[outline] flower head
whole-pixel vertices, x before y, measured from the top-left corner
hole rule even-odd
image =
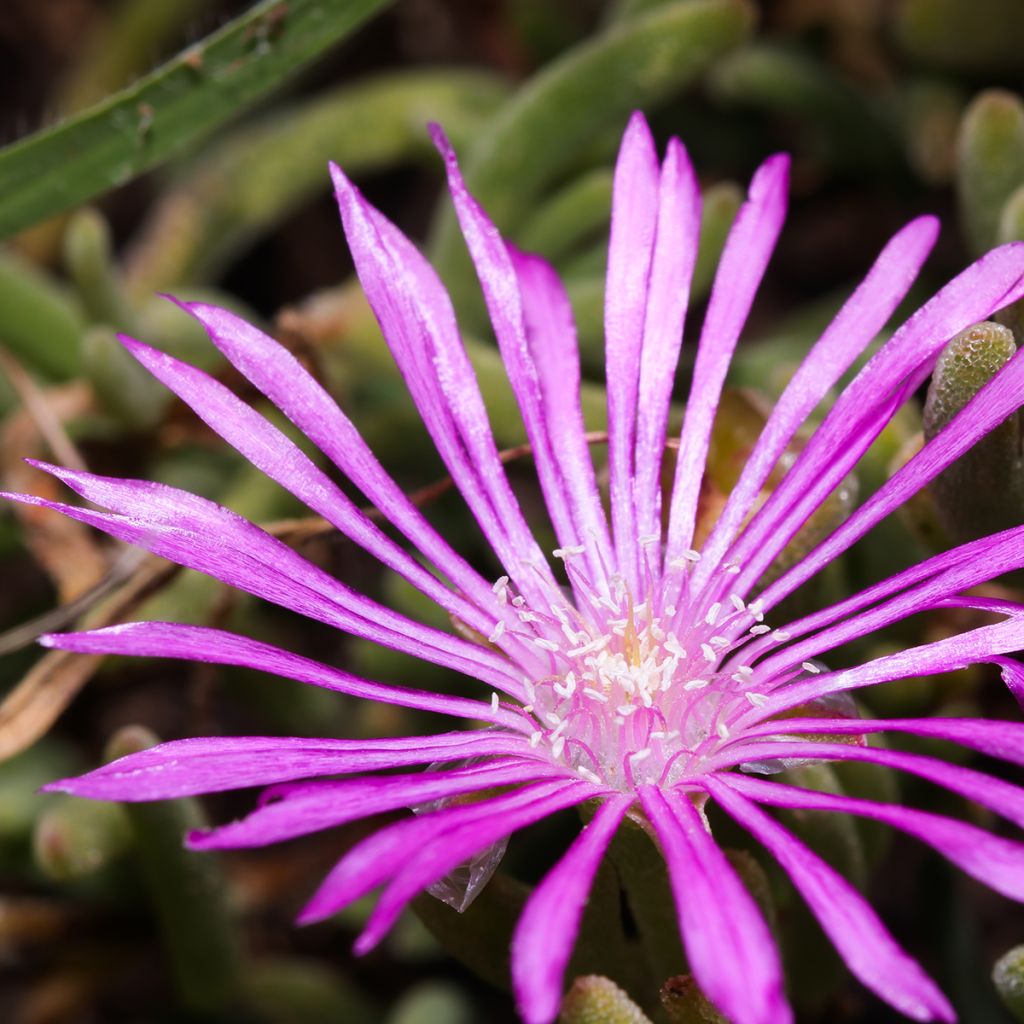
[[[130,352],[249,460],[469,628],[457,636],[414,621],[348,587],[254,525],[213,503],[167,486],[43,466],[102,512],[19,495],[299,613],[465,675],[482,687],[479,697],[442,695],[372,682],[245,637],[198,626],[146,622],[43,638],[45,644],[75,651],[150,655],[249,666],[345,693],[487,724],[490,728],[375,740],[238,737],[180,740],[145,751],[52,787],[99,799],[148,800],[258,785],[273,787],[246,819],[189,838],[196,849],[262,845],[382,812],[415,806],[422,812],[383,827],[343,856],[301,915],[306,921],[324,918],[377,886],[386,885],[357,948],[372,948],[411,898],[510,833],[559,810],[594,801],[594,817],[528,900],[513,943],[513,975],[522,1016],[540,1024],[556,1017],[564,972],[594,873],[624,815],[642,819],[664,851],[690,968],[708,997],[736,1024],[783,1024],[790,1019],[777,952],[758,908],[710,833],[703,809],[711,799],[777,859],[857,977],[914,1020],[955,1019],[945,997],[892,938],[859,893],[764,809],[774,807],[817,809],[872,818],[916,836],[978,879],[1014,899],[1024,899],[1024,846],[936,814],[804,789],[752,774],[806,760],[868,761],[922,776],[1024,825],[1024,790],[927,756],[869,747],[862,737],[889,732],[941,738],[1013,763],[1024,764],[1024,725],[980,720],[860,720],[847,694],[861,687],[991,661],[1018,687],[1023,670],[1004,655],[1024,646],[1024,607],[964,596],[974,586],[1024,562],[1024,527],[955,548],[795,622],[772,622],[773,610],[1016,408],[1024,379],[1024,359],[1018,356],[934,439],[800,561],[765,586],[766,571],[923,381],[949,338],[1024,294],[1024,245],[1003,246],[969,267],[905,322],[856,374],[807,441],[794,445],[799,430],[894,314],[935,241],[937,224],[925,216],[897,233],[791,379],[700,550],[695,549],[699,491],[728,365],[785,217],[788,161],[775,155],[758,170],[725,247],[699,338],[670,490],[662,487],[670,404],[699,232],[700,194],[683,146],[674,139],[660,162],[644,119],[636,114],[625,133],[616,168],[606,301],[608,514],[584,431],[575,333],[565,292],[548,264],[505,243],[465,187],[453,152],[437,129],[434,135],[526,430],[558,546],[550,559],[538,545],[507,479],[446,292],[414,246],[332,167],[345,232],[365,291],[439,453],[504,570],[497,581],[486,579],[445,541],[381,467],[350,421],[285,348],[229,312],[199,303],[183,304],[233,365],[287,415],[407,540],[407,547],[381,529],[278,429],[209,375],[136,341],[123,339]],[[837,672],[818,661],[831,650],[923,610],[954,604],[985,608],[997,622]],[[407,767],[411,773],[329,777]]]

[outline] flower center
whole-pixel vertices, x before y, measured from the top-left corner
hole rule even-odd
[[[699,607],[688,605],[685,571],[700,555],[691,551],[677,568],[683,575],[679,608],[664,602],[670,587],[659,578],[649,587],[645,599],[637,603],[622,578],[613,577],[609,592],[592,587],[572,560],[583,552],[576,548],[554,552],[564,561],[577,598],[570,604],[562,593],[544,610],[528,607],[521,597],[512,597],[506,577],[494,586],[500,601],[510,603],[521,626],[513,632],[526,649],[534,666],[539,658],[544,670],[533,668],[525,684],[529,702],[522,709],[535,727],[529,742],[587,779],[627,790],[646,783],[675,784],[698,772],[702,761],[730,738],[730,721],[767,699],[755,688],[755,670],[742,663],[741,649],[760,636],[759,646],[785,637],[771,635],[755,602],[748,606],[737,594]],[[731,577],[736,568],[723,569],[719,583]]]

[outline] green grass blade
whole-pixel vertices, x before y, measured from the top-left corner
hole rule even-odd
[[[319,56],[387,4],[388,0],[266,0],[134,84],[75,117],[0,150],[0,237],[8,236],[40,220],[73,207],[131,179],[153,167],[226,122]]]

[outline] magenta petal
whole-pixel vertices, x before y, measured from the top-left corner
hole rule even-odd
[[[751,509],[772,470],[804,421],[884,326],[912,284],[937,237],[939,225],[934,217],[922,217],[908,224],[885,247],[861,285],[854,292],[802,362],[772,410],[768,420],[702,550],[702,561],[694,570],[692,587],[697,591],[707,582]]]
[[[465,186],[454,151],[438,125],[431,128],[432,137],[446,164],[449,187],[459,222],[477,272],[507,374],[521,412],[547,507],[561,548],[577,546],[583,538],[574,521],[573,503],[556,449],[564,439],[554,433],[547,417],[539,372],[527,336],[518,278],[509,251],[497,230]]]
[[[455,827],[446,827],[443,833],[414,852],[411,858],[407,854],[404,864],[384,890],[354,948],[359,955],[369,951],[381,940],[413,897],[480,851],[517,830],[561,810],[578,805],[602,792],[597,787],[576,781],[563,781],[547,795],[537,796],[517,807],[505,806],[500,813],[494,805],[471,821]],[[480,804],[482,812],[488,809],[487,804]]]
[[[482,790],[495,786],[524,782],[557,773],[554,767],[541,761],[528,762],[521,759],[514,762],[505,760],[450,772],[432,772],[411,776],[392,776],[295,784],[283,788],[278,799],[273,789],[265,794],[262,804],[245,818],[221,827],[191,834],[188,845],[194,849],[220,849],[263,846],[386,812]]]
[[[184,566],[212,576],[235,587],[312,618],[360,636],[517,692],[520,688],[505,660],[480,646],[419,624],[353,591],[247,520],[212,502],[171,487],[147,481],[118,480],[32,462],[51,473],[88,500],[115,510],[113,515],[22,495],[4,495],[10,499],[53,509]]]
[[[968,874],[1011,899],[1024,902],[1024,845],[985,832],[971,825],[931,813],[854,798],[808,790],[731,774],[729,784],[735,789],[759,803],[795,809],[828,811],[861,816],[881,822],[914,836],[932,847]]]
[[[343,671],[249,638],[212,628],[175,623],[137,622],[77,633],[45,635],[39,639],[44,646],[83,653],[173,658],[216,664],[244,666],[360,698],[469,719],[493,722],[514,729],[522,729],[522,716],[504,707],[493,708],[491,703],[453,696],[403,688],[361,679]]]
[[[733,1024],[791,1024],[794,1017],[784,995],[781,968],[771,934],[757,906],[722,852],[710,835],[700,813],[686,795],[647,786],[640,789],[640,798],[664,850],[690,968],[704,993]]]
[[[992,663],[998,666],[1003,680],[1018,703],[1024,709],[1024,665],[1013,659],[999,657],[991,659]]]
[[[1017,528],[946,553],[943,560],[934,559],[933,568],[942,565],[941,570],[892,598],[785,648],[757,663],[758,677],[768,679],[823,653],[884,628],[907,617],[946,603],[953,596],[1024,565],[1024,528]],[[993,611],[1020,615],[1024,610],[1019,606],[1009,609],[985,605]],[[903,576],[903,582],[908,582],[916,573],[912,570]],[[797,623],[797,632],[806,630],[806,623]],[[876,598],[886,587],[873,588]],[[794,631],[787,625],[783,630],[791,636]]]
[[[920,966],[899,947],[872,909],[849,882],[781,826],[734,790],[727,779],[709,776],[705,783],[708,792],[731,816],[754,835],[774,856],[801,894],[849,968],[862,982],[906,1016],[919,1021],[941,1020],[951,1022],[956,1020],[952,1007]]]
[[[969,768],[958,766],[936,758],[873,747],[813,741],[788,741],[780,739],[769,742],[741,743],[731,746],[714,760],[717,769],[753,762],[772,759],[826,761],[856,761],[880,765],[916,775],[956,793],[989,809],[1024,829],[1024,789],[1003,780]]]
[[[452,806],[412,819],[403,820],[379,830],[347,852],[327,876],[298,918],[302,924],[324,919],[418,861],[417,852],[425,852],[463,826],[475,835],[478,824],[504,820],[524,808],[538,810],[537,817],[552,813],[555,806],[570,806],[596,794],[594,788],[570,779],[526,785],[517,791],[473,804]],[[436,878],[431,878],[418,888],[427,888]],[[449,869],[442,869],[435,877],[441,877]],[[490,842],[481,842],[478,849],[487,846]]]
[[[494,629],[495,619],[447,588],[368,518],[343,491],[304,454],[298,446],[222,384],[203,372],[164,353],[122,335],[121,342],[145,368],[192,408],[201,419],[266,475],[285,488],[347,536],[411,583],[436,603],[486,635]]]
[[[512,977],[518,1005],[526,1024],[550,1024],[557,1018],[562,996],[563,977],[576,937],[585,904],[597,869],[608,845],[634,798],[630,794],[612,798],[599,807],[591,821],[559,862],[538,885],[528,900],[516,928],[512,942]]]
[[[1024,648],[1024,618],[1018,618],[979,628],[935,642],[903,650],[842,671],[822,674],[777,688],[771,694],[768,701],[757,713],[743,716],[745,721],[769,717],[827,695],[851,690],[893,680],[947,672],[967,667],[975,662],[991,660],[992,656],[1013,652]]]
[[[980,719],[935,718],[878,720],[862,719],[839,719],[795,717],[769,721],[744,729],[744,740],[794,733],[855,736],[882,733],[889,731],[948,741],[997,759],[1024,766],[1024,723],[996,721]]]
[[[820,545],[788,573],[769,587],[762,596],[766,608],[770,607],[839,556],[873,527],[928,483],[990,431],[1004,421],[1020,404],[1024,380],[1024,355],[1018,353],[988,382],[936,437],[926,444]]]
[[[608,523],[598,492],[592,458],[585,438],[580,396],[580,368],[575,326],[568,297],[553,268],[542,259],[509,246],[509,255],[516,272],[522,296],[526,335],[539,377],[545,418],[551,436],[558,441],[551,446],[570,497],[570,509],[579,536],[587,541],[583,555],[591,581],[598,587],[606,587],[608,568],[613,562]]]
[[[609,447],[609,477],[611,512],[618,568],[635,592],[639,584],[639,555],[633,485],[633,458],[635,449],[637,405],[650,270],[657,226],[660,173],[653,139],[643,114],[634,112],[622,140],[615,168],[605,299],[605,330]]]
[[[346,234],[360,280],[418,410],[449,472],[518,589],[532,601],[546,600],[546,588],[555,584],[544,556],[527,526],[499,458],[474,372],[463,347],[449,298],[436,274],[406,237],[367,203],[335,165],[330,166]]]
[[[638,536],[661,536],[661,470],[671,396],[675,381],[692,276],[696,261],[701,219],[701,197],[695,174],[684,148],[677,138],[671,138],[659,181],[657,228],[651,262],[639,373],[634,475],[634,487]]]
[[[787,200],[789,160],[785,155],[774,155],[755,172],[747,200],[736,216],[718,267],[698,347],[692,386],[686,408],[672,492],[666,559],[669,563],[691,545],[701,479],[703,475],[713,423],[728,367],[783,224]]]
[[[314,776],[399,767],[467,757],[510,754],[522,751],[522,741],[507,734],[477,733],[450,733],[434,736],[376,740],[309,739],[293,737],[221,737],[186,739],[168,742],[116,760],[85,775],[50,783],[45,789],[95,799],[133,802],[168,799],[275,783]]]
[[[728,556],[744,566],[734,585],[749,589],[822,500],[840,483],[898,407],[926,377],[944,344],[956,334],[1024,295],[1024,244],[1016,243],[995,249],[962,272],[917,312],[891,338],[842,393],[782,481],[748,525]]]
[[[199,320],[227,359],[274,403],[345,473],[375,507],[454,583],[463,589],[481,608],[494,611],[495,603],[489,584],[434,530],[425,517],[381,466],[354,426],[326,391],[282,345],[229,311],[201,303],[182,303],[183,308]]]

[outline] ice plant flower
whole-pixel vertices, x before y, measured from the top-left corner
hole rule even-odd
[[[85,508],[17,494],[291,610],[464,675],[482,688],[478,697],[443,695],[367,681],[254,639],[199,626],[148,622],[43,638],[48,647],[248,666],[344,693],[488,725],[405,738],[318,739],[233,736],[172,741],[51,787],[100,800],[151,800],[268,784],[268,796],[247,818],[189,838],[195,849],[258,846],[405,807],[422,811],[383,826],[340,859],[301,914],[304,921],[321,920],[379,885],[384,888],[356,948],[373,948],[411,898],[510,833],[559,810],[589,802],[598,808],[570,848],[531,894],[513,938],[512,971],[520,1013],[530,1024],[547,1024],[557,1016],[565,968],[597,865],[627,812],[643,820],[664,852],[690,969],[709,998],[736,1024],[791,1022],[777,950],[755,903],[711,834],[703,810],[710,799],[775,856],[857,978],[903,1014],[917,1020],[954,1020],[950,1004],[852,886],[770,815],[770,807],[816,809],[869,818],[914,835],[977,879],[1015,900],[1024,899],[1024,845],[938,814],[800,788],[751,770],[801,760],[867,761],[923,777],[1024,826],[1024,789],[933,757],[873,747],[849,739],[887,733],[939,738],[1014,764],[1024,764],[1024,724],[972,719],[858,720],[838,698],[863,687],[988,662],[1018,686],[1022,669],[1005,655],[1024,647],[1024,607],[965,596],[977,584],[1024,563],[1024,527],[957,547],[792,623],[770,622],[774,608],[940,472],[1021,403],[1024,357],[1018,354],[947,427],[794,567],[758,591],[766,570],[926,378],[946,341],[1024,294],[1024,245],[1004,245],[966,269],[898,328],[844,389],[806,442],[794,446],[798,430],[893,315],[936,239],[937,222],[924,216],[898,232],[792,377],[700,551],[694,549],[697,497],[727,368],[784,220],[788,162],[774,155],[756,172],[722,256],[701,331],[670,492],[661,487],[669,407],[698,240],[700,196],[684,147],[673,138],[660,162],[645,120],[636,114],[625,132],[615,172],[607,290],[608,516],[580,416],[580,362],[566,294],[550,266],[504,242],[465,186],[452,150],[436,129],[453,199],[525,425],[558,546],[550,560],[537,544],[505,474],[446,292],[416,248],[332,167],[345,232],[363,288],[437,449],[502,567],[498,580],[485,578],[443,539],[380,466],[349,420],[287,350],[233,314],[201,303],[184,304],[231,363],[291,419],[408,543],[384,531],[269,421],[204,372],[129,338],[128,351],[254,464],[470,629],[447,633],[380,606],[226,508],[171,487],[44,466],[90,504]],[[986,607],[994,623],[837,671],[822,667],[829,651],[915,613],[951,604]],[[782,458],[788,467],[766,495],[766,484]]]

